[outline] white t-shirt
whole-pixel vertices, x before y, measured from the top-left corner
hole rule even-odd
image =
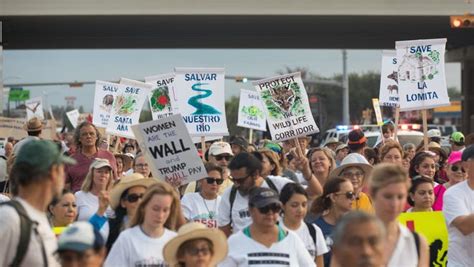
[[[217,228],[217,213],[220,201],[221,201],[221,196],[217,196],[216,200],[206,200],[202,197],[200,193],[186,193],[181,200],[181,204],[182,210],[184,215],[187,220],[192,221],[199,222],[205,225],[209,228]]]
[[[314,258],[311,257],[300,238],[294,232],[289,231],[287,236],[282,240],[274,244],[269,248],[259,243],[245,235],[241,230],[239,232],[229,237],[228,241],[229,251],[226,259],[217,266],[222,267],[232,267],[237,266],[241,267],[248,266],[269,267],[282,266],[308,267],[315,266]]]
[[[230,195],[232,187],[229,187],[224,193],[218,209],[218,226],[221,227],[228,225],[231,222],[230,217],[230,213],[232,213],[232,223],[233,233],[235,233],[247,226],[252,222],[249,212],[248,207],[248,196],[242,196],[237,190],[235,199],[233,205],[232,211],[230,211]],[[276,176],[267,176],[274,184],[280,193],[282,189],[287,183],[294,183],[290,179],[282,177]],[[270,188],[265,180],[264,181],[261,186],[265,188]]]
[[[1,238],[0,247],[0,266],[8,266],[13,260],[16,254],[20,236],[20,218],[17,212],[10,206],[4,205],[0,207],[0,234]],[[58,261],[53,255],[57,249],[57,241],[45,213],[38,210],[20,198],[16,198],[24,208],[30,219],[38,223],[37,228],[43,242],[47,256],[48,266],[60,266]],[[27,252],[22,262],[21,266],[43,266],[43,259],[41,245],[38,237],[32,228],[30,240]]]
[[[414,236],[412,232],[407,228],[401,224],[399,224],[400,234],[394,250],[388,263],[387,267],[414,266],[418,266],[418,261],[419,259],[417,250]]]
[[[315,235],[316,245],[314,242],[306,223],[302,222],[300,226],[297,230],[289,230],[284,224],[282,219],[279,223],[283,228],[296,233],[303,243],[310,255],[314,258],[321,255],[325,254],[330,251],[326,244],[325,239],[321,230],[316,224],[312,224],[315,230]]]
[[[135,226],[122,232],[121,232],[115,243],[114,243],[108,256],[104,264],[104,267],[134,266],[147,266],[162,267],[167,266],[164,261],[163,252],[163,248],[168,241],[177,235],[175,232],[165,229],[163,235],[158,238],[152,238],[143,233],[139,226]]]
[[[463,181],[451,187],[445,192],[443,200],[443,211],[448,228],[449,239],[448,256],[448,266],[472,266],[474,259],[474,233],[464,236],[457,228],[452,225],[452,223],[457,217],[469,215],[474,213],[474,191],[468,185],[467,181]]]
[[[75,193],[76,201],[78,216],[77,221],[88,221],[97,211],[99,207],[99,198],[95,195],[90,192],[79,191]],[[109,218],[114,217],[114,211],[109,206],[106,211],[105,215]]]

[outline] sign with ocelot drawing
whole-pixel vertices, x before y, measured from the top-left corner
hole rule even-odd
[[[227,127],[225,111],[224,76],[224,68],[175,68],[175,75],[174,88],[177,98],[177,104],[179,108],[179,112],[182,116],[184,121],[191,136],[229,136]]]
[[[299,72],[261,80],[253,82],[263,104],[272,137],[274,141],[282,141],[295,138],[301,136],[305,136],[319,132],[319,129],[314,120],[310,107],[306,91]]]

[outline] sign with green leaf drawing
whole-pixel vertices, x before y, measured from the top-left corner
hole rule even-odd
[[[253,129],[255,130],[266,131],[266,120],[263,107],[260,98],[259,94],[257,92],[243,89],[241,89],[239,107],[238,117],[238,121],[237,126]]]
[[[270,78],[253,82],[256,89],[260,94],[260,98],[264,108],[273,140],[282,141],[312,134],[319,132],[319,130],[312,115],[308,100],[307,94],[301,79],[301,75],[299,72]]]

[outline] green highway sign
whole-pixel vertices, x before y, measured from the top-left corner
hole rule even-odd
[[[10,102],[17,101],[25,101],[29,99],[30,97],[30,91],[28,90],[10,90],[9,93],[9,100]]]

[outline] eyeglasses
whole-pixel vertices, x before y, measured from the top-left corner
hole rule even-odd
[[[230,180],[234,183],[241,183],[245,181],[250,175],[250,174],[244,177],[238,178],[230,176],[229,177]]]
[[[274,213],[279,213],[281,210],[281,206],[277,204],[271,204],[260,208],[258,208],[259,212],[263,214],[268,214],[271,210]]]
[[[226,161],[230,161],[232,158],[232,156],[228,155],[216,155],[214,156],[217,161],[222,161],[220,160],[225,159]]]
[[[210,254],[211,251],[209,247],[205,247],[199,248],[192,247],[186,250],[189,254],[193,256],[197,256],[200,253],[204,254],[202,255],[206,255]]]
[[[353,177],[354,175],[356,178],[360,178],[364,176],[364,172],[345,172],[341,174],[343,175],[342,176],[347,179],[349,179]]]
[[[334,194],[336,195],[345,195],[346,198],[352,200],[354,200],[356,197],[355,193],[351,191],[347,192],[343,193],[345,192],[337,193]]]
[[[464,173],[466,172],[464,168],[453,165],[452,167],[451,165],[451,170],[454,172],[456,172],[460,170]]]
[[[134,193],[127,195],[127,197],[126,198],[128,202],[132,203],[136,202],[140,199],[143,198],[144,194],[135,194]]]
[[[220,185],[225,181],[222,179],[216,179],[211,177],[207,177],[205,178],[207,183],[210,184],[212,184],[217,183],[215,184]]]

